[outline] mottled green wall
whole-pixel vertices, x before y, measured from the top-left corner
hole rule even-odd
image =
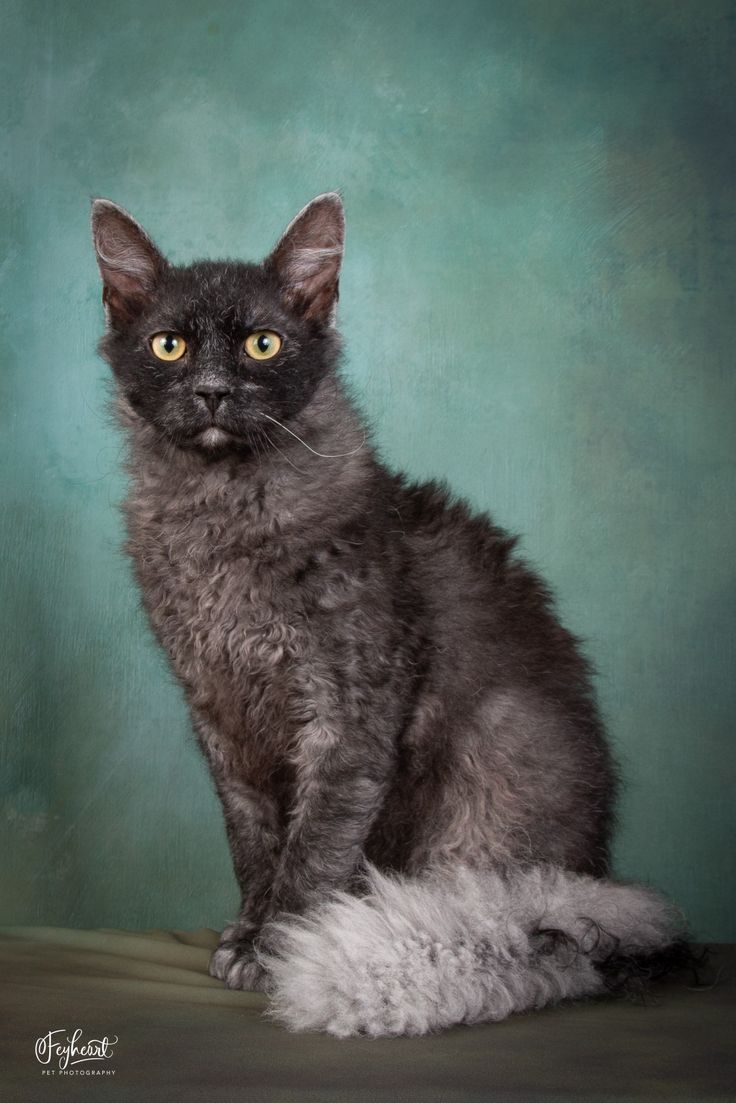
[[[555,586],[566,621],[587,639],[626,783],[616,854],[619,873],[662,885],[683,904],[703,938],[734,938],[734,546],[733,197],[733,6],[723,2],[548,0],[370,3],[294,0],[149,3],[22,0],[4,4],[7,62],[0,108],[7,117],[1,225],[8,242],[2,267],[3,569],[5,589],[1,660],[10,731],[0,745],[4,799],[2,921],[82,925],[216,925],[233,913],[236,897],[216,801],[191,737],[181,698],[148,634],[120,547],[121,441],[106,412],[106,371],[94,353],[102,319],[87,222],[89,196],[104,194],[132,209],[175,260],[226,254],[260,257],[303,202],[328,188],[343,188],[350,227],[340,312],[348,351],[347,371],[373,422],[385,457],[417,475],[440,475],[524,537],[523,547]]]

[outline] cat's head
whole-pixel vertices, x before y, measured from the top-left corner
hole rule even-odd
[[[102,278],[107,330],[99,348],[113,369],[119,391],[131,416],[152,425],[163,441],[213,457],[232,450],[249,449],[272,419],[287,423],[307,407],[321,381],[334,370],[340,344],[333,325],[344,239],[343,207],[337,192],[316,197],[293,219],[269,256],[261,263],[203,261],[182,267],[170,264],[143,229],[125,210],[106,199],[94,200],[92,215],[93,241]]]

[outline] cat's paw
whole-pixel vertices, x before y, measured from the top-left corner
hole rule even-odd
[[[266,975],[264,968],[256,961],[252,939],[237,937],[237,928],[233,925],[224,931],[217,948],[212,954],[209,965],[210,975],[224,982],[228,988],[249,991],[264,991]]]

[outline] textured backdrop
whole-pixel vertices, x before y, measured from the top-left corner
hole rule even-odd
[[[523,537],[522,549],[554,585],[566,624],[585,637],[625,782],[616,850],[617,872],[653,882],[681,901],[701,938],[734,938],[734,403],[733,189],[734,5],[723,2],[543,0],[370,3],[291,0],[154,3],[5,0],[5,81],[0,100],[10,139],[3,154],[2,372],[3,618],[0,656],[8,732],[2,739],[3,835],[0,921],[79,925],[216,925],[235,912],[236,894],[217,802],[190,733],[182,700],[149,636],[120,546],[121,440],[106,411],[106,371],[94,352],[103,317],[88,229],[88,197],[103,194],[130,208],[176,262],[203,255],[261,258],[293,214],[316,193],[339,186],[347,206],[348,240],[340,312],[347,350],[346,369],[387,460],[419,476],[440,476]]]

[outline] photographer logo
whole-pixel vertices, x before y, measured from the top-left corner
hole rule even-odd
[[[115,1076],[115,1069],[106,1064],[113,1056],[113,1047],[118,1043],[118,1036],[84,1039],[82,1028],[76,1028],[70,1035],[64,1027],[49,1032],[35,1041],[35,1057],[42,1067],[42,1074],[53,1076]]]

